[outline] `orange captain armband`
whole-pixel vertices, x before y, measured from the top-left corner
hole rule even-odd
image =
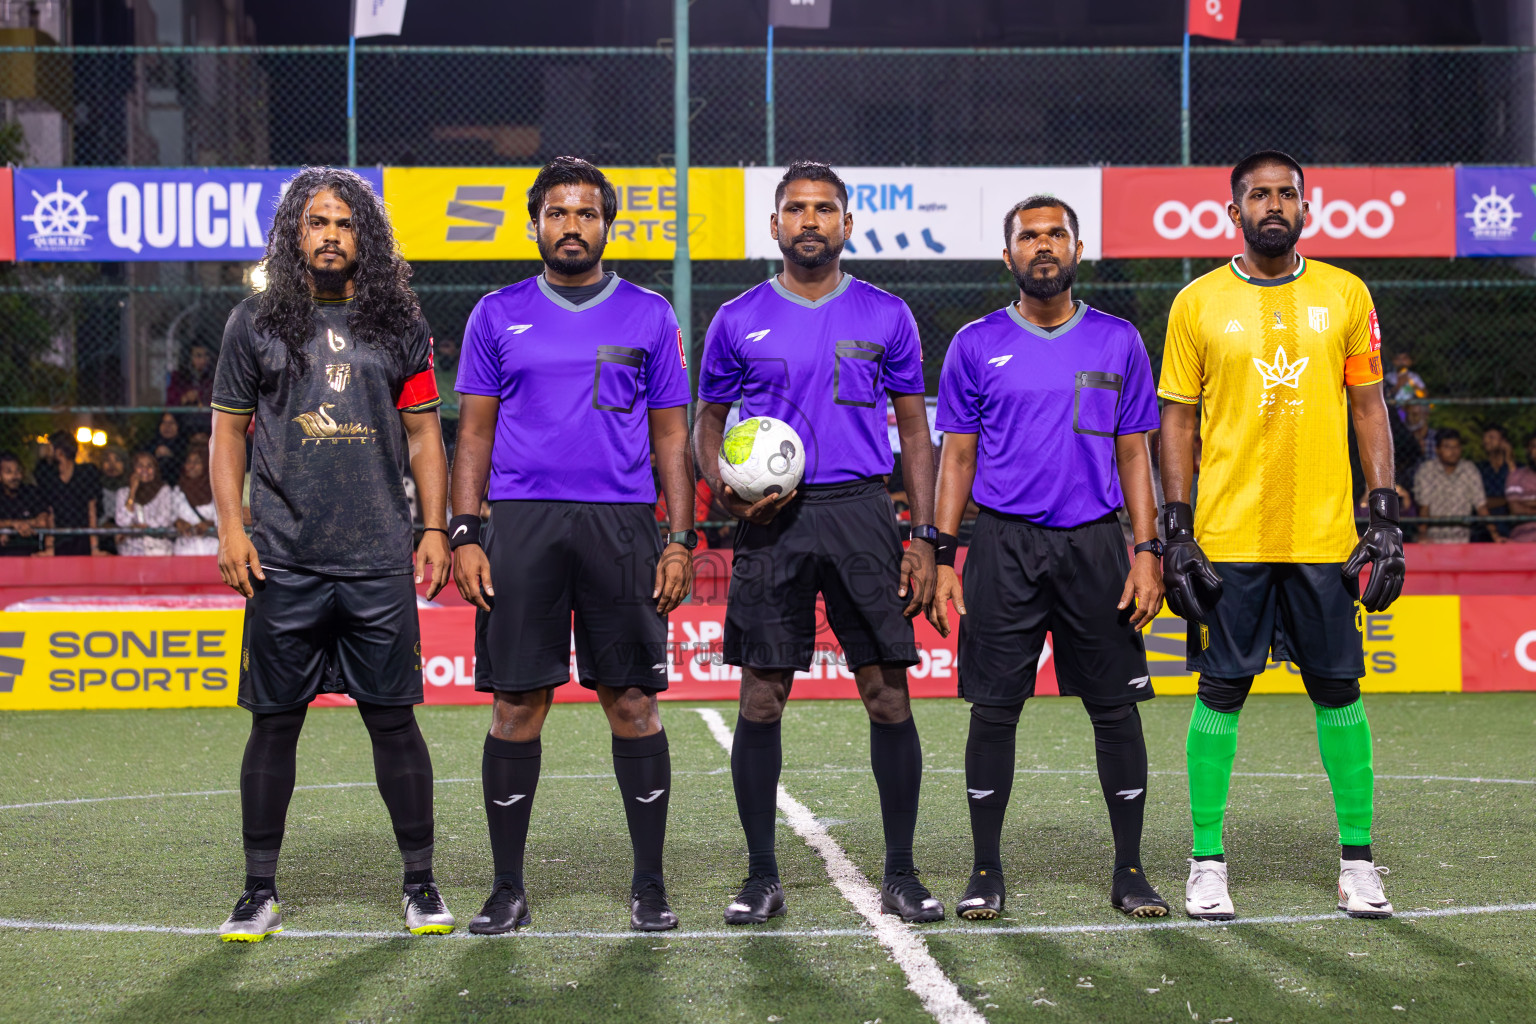
[[[422,411],[439,403],[440,399],[434,371],[429,368],[406,380],[401,390],[397,403],[397,409],[404,411]]]
[[[1346,386],[1357,386],[1377,383],[1383,379],[1380,351],[1376,350],[1347,357],[1344,369],[1344,382]]]

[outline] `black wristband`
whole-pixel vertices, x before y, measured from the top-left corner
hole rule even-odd
[[[1368,496],[1368,505],[1371,524],[1382,521],[1398,524],[1400,517],[1400,498],[1395,489],[1389,488],[1373,489]]]
[[[449,531],[443,528],[423,527],[421,532],[437,532],[442,533],[446,536],[449,536]]]
[[[467,514],[455,516],[451,519],[448,532],[450,548],[454,549],[467,544],[480,544],[480,534],[483,522],[480,516]]]
[[[1162,512],[1165,539],[1169,542],[1179,539],[1191,538],[1193,534],[1193,510],[1190,504],[1183,502],[1169,502],[1164,504]]]
[[[958,543],[958,536],[940,532],[934,544],[935,558],[936,565],[954,567]]]

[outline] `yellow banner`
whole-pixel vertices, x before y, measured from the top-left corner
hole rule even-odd
[[[1364,641],[1366,673],[1361,685],[1364,692],[1460,691],[1462,678],[1461,639],[1459,595],[1403,596],[1385,612],[1370,614],[1357,607],[1357,623]],[[1145,633],[1152,684],[1159,695],[1195,694],[1198,677],[1185,672],[1186,623],[1164,610]],[[1292,663],[1273,663],[1254,681],[1253,693],[1305,693],[1298,668]]]
[[[243,613],[240,609],[179,612],[74,612],[0,613],[0,710],[147,708],[234,706],[236,702]]]
[[[539,258],[526,207],[526,193],[539,169],[529,167],[385,167],[384,195],[403,254],[409,260],[535,260]],[[611,229],[606,254],[612,259],[671,260],[675,251],[676,171],[663,168],[613,168],[604,170],[619,194],[619,213]],[[689,171],[689,243],[693,259],[744,259],[744,176],[741,168],[694,168]]]

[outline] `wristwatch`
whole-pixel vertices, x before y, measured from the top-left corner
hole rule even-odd
[[[666,544],[680,544],[691,551],[697,547],[698,541],[698,533],[694,530],[690,529],[685,531],[670,533],[666,536]]]
[[[936,527],[932,525],[918,525],[912,527],[910,531],[911,538],[915,540],[922,540],[928,542],[930,546],[937,547],[940,534]]]
[[[1135,546],[1134,551],[1137,554],[1147,551],[1153,553],[1156,557],[1161,558],[1164,551],[1164,546],[1162,542],[1159,538],[1155,537],[1150,540],[1142,543]]]

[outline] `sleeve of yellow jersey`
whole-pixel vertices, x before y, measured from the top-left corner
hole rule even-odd
[[[1190,405],[1199,403],[1203,391],[1204,369],[1204,343],[1198,336],[1195,304],[1190,297],[1190,289],[1186,288],[1177,295],[1170,311],[1158,390],[1159,397]]]
[[[1380,352],[1381,336],[1377,315],[1368,289],[1358,278],[1351,278],[1347,297],[1349,318],[1346,330],[1346,351],[1344,365],[1344,385],[1349,386],[1373,385],[1384,379]]]

